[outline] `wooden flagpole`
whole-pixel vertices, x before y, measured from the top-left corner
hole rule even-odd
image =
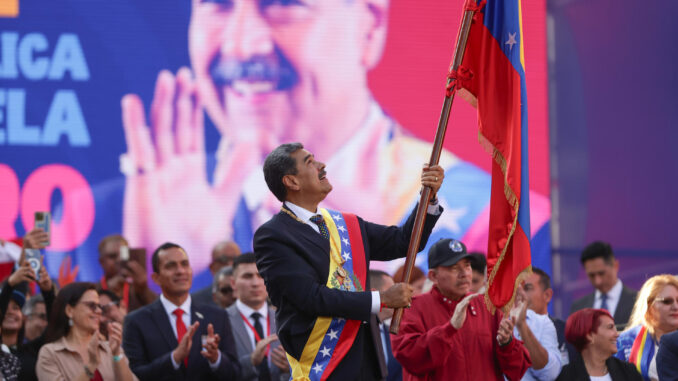
[[[395,280],[408,284],[410,280],[422,234],[427,208],[432,195],[432,189],[429,187],[424,187],[422,191],[418,207],[406,257],[404,276],[402,280]],[[436,133],[433,148],[429,162],[429,166],[437,165],[441,155],[451,108],[454,99],[455,91],[446,93],[443,106]],[[450,69],[450,72],[456,71],[462,62],[475,10],[470,10],[465,5],[463,17],[458,35]],[[403,313],[403,308],[396,308],[394,313],[390,327],[390,332],[394,334],[398,333]],[[454,84],[455,78],[448,78],[447,84],[447,88]]]

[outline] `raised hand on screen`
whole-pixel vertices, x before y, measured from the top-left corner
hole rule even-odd
[[[246,178],[251,174],[261,157],[254,141],[246,142],[227,141],[224,137],[220,144],[213,184],[208,183],[205,164],[206,160],[204,137],[204,114],[196,83],[190,70],[184,67],[177,72],[176,76],[166,70],[159,73],[147,123],[144,107],[139,97],[132,93],[122,98],[122,117],[128,152],[121,157],[121,168],[127,177],[125,190],[123,228],[124,234],[134,245],[154,247],[170,239],[176,242],[191,243],[188,253],[204,254],[209,253],[213,244],[232,235],[232,220],[241,199],[241,187]]]

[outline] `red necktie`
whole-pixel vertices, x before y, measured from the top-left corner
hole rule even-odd
[[[180,342],[185,334],[187,330],[182,318],[184,311],[178,308],[172,312],[174,313],[172,314],[176,315],[176,331],[178,342]],[[184,365],[187,366],[187,358],[185,358],[184,361]]]

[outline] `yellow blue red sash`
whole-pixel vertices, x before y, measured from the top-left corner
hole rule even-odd
[[[635,365],[636,368],[643,378],[645,380],[649,380],[649,366],[654,356],[655,346],[652,337],[646,327],[642,326],[633,343],[630,355],[629,356],[629,362]]]
[[[291,380],[298,381],[325,381],[350,349],[357,335],[361,322],[356,320],[347,320],[342,318],[318,317],[299,360],[287,355],[291,368]],[[363,291],[367,275],[363,242],[360,228],[357,217],[351,214],[324,209],[319,209],[328,228],[330,235],[330,265],[329,274],[326,284],[328,288],[357,292]]]

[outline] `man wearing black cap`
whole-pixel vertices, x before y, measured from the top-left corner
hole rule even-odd
[[[473,380],[504,380],[504,375],[510,380],[519,380],[531,365],[530,356],[520,340],[513,338],[514,319],[502,319],[502,313],[498,309],[493,316],[487,309],[482,296],[469,293],[471,282],[471,258],[463,243],[454,239],[441,239],[431,247],[428,257],[429,263],[428,278],[435,284],[430,292],[414,298],[410,309],[405,311],[398,335],[392,337],[393,352],[403,367],[403,380],[426,379],[433,380],[466,379]]]

